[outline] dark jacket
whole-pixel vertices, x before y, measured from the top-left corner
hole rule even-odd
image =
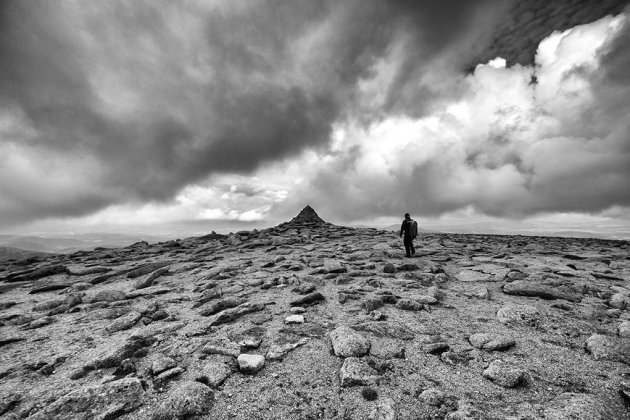
[[[405,218],[402,223],[400,231],[400,236],[403,236],[403,233],[406,239],[413,239],[413,237],[411,233],[412,219],[406,220]]]

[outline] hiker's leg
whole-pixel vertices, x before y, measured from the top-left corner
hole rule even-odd
[[[410,238],[405,237],[404,239],[404,243],[406,254],[407,257],[411,256],[411,242]]]
[[[412,239],[410,242],[410,246],[411,254],[414,255],[415,255],[415,250]]]

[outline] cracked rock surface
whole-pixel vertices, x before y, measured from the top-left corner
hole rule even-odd
[[[309,206],[291,221],[266,229],[224,235],[214,234],[155,244],[142,242],[123,248],[86,251],[6,262],[0,265],[0,419],[147,419],[170,418],[227,419],[527,419],[548,418],[629,419],[630,311],[630,244],[626,241],[540,237],[444,234],[422,234],[415,242],[417,255],[407,259],[398,232],[336,226],[322,220]]]

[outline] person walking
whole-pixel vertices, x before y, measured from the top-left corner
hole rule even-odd
[[[409,212],[404,215],[405,218],[402,223],[400,231],[400,235],[402,238],[404,234],[404,244],[406,253],[406,257],[410,257],[415,254],[415,249],[413,243],[413,241],[417,235],[417,222],[411,219]]]

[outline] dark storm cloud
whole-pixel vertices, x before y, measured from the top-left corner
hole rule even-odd
[[[438,111],[425,120],[399,121],[354,134],[349,128],[350,145],[324,164],[318,165],[308,187],[278,207],[295,208],[307,201],[324,214],[334,214],[341,221],[351,221],[402,213],[402,209],[426,216],[435,216],[464,209],[472,209],[481,214],[512,218],[522,218],[536,214],[578,212],[593,214],[627,214],[630,207],[630,80],[627,76],[630,51],[627,47],[630,36],[630,18],[624,16],[618,19],[606,19],[556,36],[540,48],[536,67],[495,68],[482,65],[466,78],[468,89],[456,104],[465,111],[450,116],[448,111]],[[540,76],[537,84],[528,83],[534,70]]]
[[[469,17],[489,2],[421,1],[361,1],[335,2],[307,0],[254,2],[170,2],[150,1],[128,2],[4,1],[0,6],[0,110],[31,135],[0,138],[4,151],[22,155],[23,159],[4,160],[19,169],[13,176],[33,175],[34,157],[46,153],[49,160],[70,157],[61,167],[46,174],[51,178],[73,174],[72,157],[78,164],[86,158],[93,161],[93,170],[83,168],[82,179],[90,188],[78,188],[73,197],[69,181],[35,194],[13,189],[4,206],[3,221],[28,219],[34,217],[88,213],[107,204],[135,200],[168,200],[182,187],[214,173],[249,172],[265,162],[292,156],[307,147],[322,147],[328,144],[332,124],[356,107],[356,85],[372,75],[374,63],[388,54],[394,39],[405,35],[410,54],[402,64],[392,91],[415,85],[403,99],[392,96],[387,107],[403,113],[420,91],[429,95],[413,104],[414,113],[437,92],[414,80],[433,57],[471,33]],[[19,182],[5,169],[2,182],[7,185]],[[65,203],[49,205],[59,195],[66,197]],[[19,208],[31,209],[20,214]]]
[[[528,65],[533,65],[537,46],[546,37],[554,31],[563,31],[582,24],[586,24],[595,21],[608,15],[615,15],[621,13],[630,2],[626,0],[600,0],[596,1],[586,0],[511,0],[507,6],[507,10],[502,19],[498,21],[489,43],[473,59],[469,64],[469,68],[473,70],[477,63],[483,63],[496,57],[504,57],[509,65],[517,64]]]

